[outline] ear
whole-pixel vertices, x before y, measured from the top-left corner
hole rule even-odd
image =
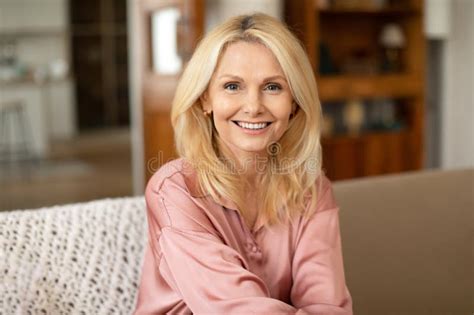
[[[210,103],[209,98],[208,92],[207,90],[200,96],[200,100],[202,107],[202,109],[205,111],[211,111],[212,109],[212,107]]]
[[[299,107],[297,103],[294,101],[292,102],[291,115],[293,116],[295,115]]]

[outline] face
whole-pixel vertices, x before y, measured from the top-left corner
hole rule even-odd
[[[201,99],[204,111],[212,111],[215,127],[220,137],[224,143],[237,157],[242,158],[266,155],[268,145],[279,140],[287,129],[290,115],[296,108],[288,83],[276,58],[271,51],[262,44],[239,41],[228,46],[222,55],[209,84],[208,88]]]

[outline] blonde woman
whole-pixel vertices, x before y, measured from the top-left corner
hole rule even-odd
[[[236,17],[217,27],[202,40],[186,68],[177,89],[171,113],[179,159],[167,163],[159,169],[149,181],[146,191],[149,232],[149,244],[144,261],[136,314],[352,314],[352,300],[345,283],[337,207],[329,180],[322,175],[320,141],[321,109],[310,64],[300,43],[278,20],[262,14]]]

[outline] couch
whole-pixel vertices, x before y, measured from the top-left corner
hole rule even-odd
[[[341,231],[347,283],[353,297],[355,314],[410,314],[456,315],[473,314],[473,256],[474,169],[449,171],[426,171],[337,182],[333,186],[340,208]],[[103,200],[31,210],[0,212],[0,314],[131,314],[135,304],[142,261],[147,235],[144,197],[133,197]]]
[[[474,169],[469,170],[427,171],[338,182],[335,185],[335,192],[340,208],[341,232],[347,283],[353,297],[355,314],[451,315],[474,314],[473,240],[474,230]]]
[[[146,241],[146,222],[145,203],[143,197],[108,199],[84,203],[29,210],[6,212],[0,212],[0,314],[10,315],[17,314],[130,314],[135,304],[138,286],[138,282]]]

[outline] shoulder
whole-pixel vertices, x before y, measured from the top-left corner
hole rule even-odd
[[[317,189],[317,211],[327,210],[330,209],[337,208],[337,204],[334,196],[332,184],[331,182],[323,172],[318,178],[317,183],[318,188]]]
[[[151,191],[158,192],[164,189],[168,186],[173,184],[187,190],[191,185],[194,181],[195,172],[187,162],[183,158],[179,158],[168,162],[162,165],[152,176],[148,182],[147,187],[147,191]]]
[[[170,226],[176,229],[185,230],[204,231],[208,232],[212,230],[212,224],[210,223],[209,214],[201,198],[195,195],[196,173],[184,159],[176,159],[161,166],[148,182],[145,194],[148,210],[150,215],[158,219],[161,227]]]
[[[202,193],[199,187],[198,173],[191,164],[183,158],[178,158],[162,165],[153,175],[148,182],[146,189],[146,191],[161,192],[165,193],[170,190],[176,189],[178,188],[184,192],[188,193],[190,197],[199,198],[207,196],[207,194]]]
[[[320,222],[324,222],[329,218],[333,218],[338,215],[339,210],[333,192],[331,181],[322,172],[315,181],[312,191],[315,192],[314,196],[315,200],[312,200],[312,196],[309,192],[306,196],[305,201],[306,202],[303,213],[295,223],[295,231],[297,231],[297,240],[307,231],[313,231],[316,229],[320,230],[317,226]]]
[[[316,205],[311,206],[311,195],[309,192],[307,195],[307,203],[305,212],[313,213],[331,209],[337,208],[337,204],[334,195],[333,191],[332,184],[329,178],[322,172],[317,178],[314,183],[313,192],[315,195],[316,201]]]

